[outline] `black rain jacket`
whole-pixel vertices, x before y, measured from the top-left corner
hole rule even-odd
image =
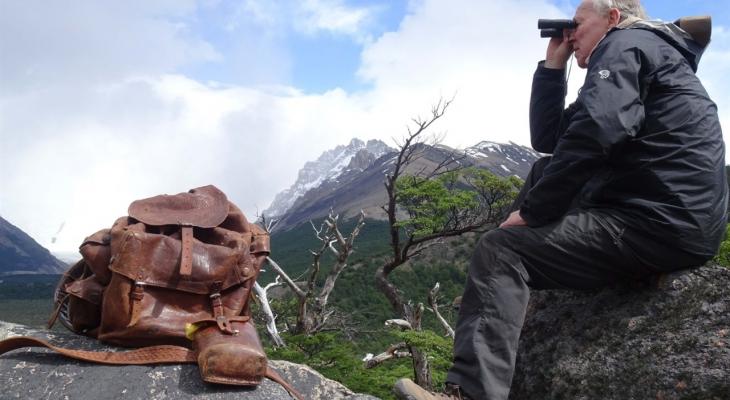
[[[613,28],[598,44],[591,55],[584,84],[575,103],[564,109],[566,87],[564,71],[544,68],[541,61],[534,75],[530,108],[531,141],[535,151],[553,154],[543,176],[528,194],[519,213],[530,226],[540,226],[558,219],[572,207],[607,209],[628,226],[654,239],[709,259],[717,252],[726,224],[727,183],[724,169],[725,157],[724,144],[716,107],[695,75],[703,49],[687,34],[672,24],[647,21],[640,21],[624,29]]]

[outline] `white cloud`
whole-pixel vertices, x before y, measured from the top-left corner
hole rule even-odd
[[[396,32],[387,33],[364,50],[360,76],[374,83],[375,88],[371,95],[380,115],[388,110],[402,119],[424,111],[441,96],[448,97],[457,94],[454,106],[447,116],[449,134],[447,141],[454,145],[470,145],[483,138],[528,143],[527,116],[531,78],[537,62],[544,54],[547,42],[540,39],[534,24],[538,17],[556,17],[562,15],[559,10],[543,1],[532,0],[475,2],[469,1],[423,1],[413,5],[412,14],[405,18]]]
[[[335,88],[325,93],[307,94],[289,86],[232,86],[197,81],[180,73],[180,67],[216,58],[239,68],[242,74],[271,74],[268,83],[283,73],[286,56],[277,53],[278,6],[282,4],[249,0],[228,18],[228,29],[249,34],[234,56],[203,40],[189,28],[199,7],[212,7],[186,2],[180,11],[175,1],[150,5],[146,1],[127,8],[127,1],[104,6],[85,2],[38,12],[39,5],[3,3],[0,13],[0,51],[4,57],[0,67],[0,171],[0,214],[52,249],[74,249],[85,236],[112,223],[133,199],[164,193],[175,193],[206,184],[216,184],[250,216],[267,207],[275,194],[293,182],[300,167],[326,150],[355,138],[401,138],[411,117],[425,114],[440,97],[457,97],[446,117],[434,127],[434,132],[447,131],[446,144],[464,147],[485,139],[527,144],[529,87],[536,62],[543,57],[547,42],[538,38],[535,19],[564,16],[559,9],[539,0],[442,1],[421,0],[410,3],[410,12],[397,29],[365,43],[359,75],[373,85],[369,90],[351,93]],[[308,29],[360,36],[369,17],[337,0],[299,3],[297,10],[309,9]],[[723,73],[729,63],[726,30],[717,35],[700,71],[727,122],[727,91]],[[51,246],[50,239],[63,221],[67,222],[57,242]],[[573,70],[572,85],[579,85],[583,71]],[[270,33],[255,37],[258,27]]]
[[[0,52],[2,59],[0,66],[0,84],[5,92],[14,91],[43,90],[48,85],[82,85],[92,82],[106,82],[136,74],[154,74],[172,70],[184,65],[213,60],[220,56],[211,46],[188,30],[184,17],[196,8],[191,0],[152,2],[141,1],[119,2],[50,2],[29,0],[25,1],[4,1],[0,7]]]
[[[298,28],[305,33],[315,33],[319,31],[325,31],[329,32],[349,35],[357,38],[361,38],[365,37],[366,27],[369,24],[375,10],[373,8],[355,7],[349,7],[341,0],[305,0],[298,3],[300,7],[294,19]]]
[[[3,99],[0,103],[0,130],[3,134],[0,167],[3,171],[0,194],[0,213],[46,245],[62,221],[66,224],[53,249],[73,249],[87,235],[112,223],[115,218],[126,213],[126,207],[131,200],[161,193],[173,193],[208,184],[216,184],[251,216],[268,206],[275,193],[294,180],[299,167],[322,151],[354,136],[363,136],[366,125],[342,90],[309,97],[291,89],[265,91],[236,87],[217,87],[200,83],[180,75],[162,75],[156,78],[135,78],[71,93],[63,88]],[[52,108],[72,96],[73,104],[57,111]],[[36,118],[39,105],[43,107],[44,117]],[[353,129],[351,122],[362,127]],[[347,136],[336,136],[347,131]]]
[[[237,28],[241,22],[241,20],[250,17],[258,24],[264,26],[274,27],[281,18],[281,8],[279,4],[273,1],[245,0],[239,6],[234,13],[227,26],[228,30],[233,30]]]
[[[246,0],[237,6],[226,24],[227,29],[234,30],[246,25],[253,23],[265,31],[266,35],[272,34],[277,35],[285,34],[288,29],[309,35],[316,35],[322,33],[350,36],[359,41],[365,41],[368,37],[367,31],[378,11],[378,7],[356,7],[347,5],[343,0]]]
[[[535,0],[521,2],[493,1],[489,7],[468,2],[424,2],[413,5],[413,11],[396,32],[388,33],[365,48],[361,75],[373,83],[374,89],[361,93],[347,93],[338,88],[322,94],[306,95],[291,87],[248,88],[205,84],[172,72],[177,66],[209,57],[215,50],[193,35],[178,35],[169,20],[151,17],[143,12],[116,12],[128,19],[127,24],[147,31],[125,41],[112,30],[97,26],[83,27],[84,36],[67,26],[55,32],[39,32],[44,38],[54,36],[54,46],[70,48],[52,63],[44,43],[13,42],[10,46],[25,46],[31,53],[11,49],[17,65],[33,62],[48,70],[45,87],[39,88],[28,79],[13,92],[0,94],[0,131],[3,135],[2,166],[4,172],[0,197],[0,213],[47,245],[61,222],[67,222],[53,249],[73,249],[85,235],[108,225],[136,198],[180,191],[211,183],[219,186],[250,215],[266,207],[275,194],[295,180],[297,169],[326,149],[349,141],[352,137],[389,139],[401,137],[410,118],[427,112],[440,96],[459,95],[445,122],[434,128],[448,130],[451,144],[468,145],[482,139],[526,141],[527,90],[534,65],[544,46],[533,29],[514,30],[514,26],[532,26],[536,17],[556,15],[558,11]],[[346,29],[332,22],[341,10],[335,7],[334,14],[314,16],[311,22],[321,29]],[[144,41],[147,35],[160,31],[168,32],[163,38]],[[189,57],[165,59],[167,54],[195,54]],[[14,69],[0,78],[5,82],[16,77]],[[101,9],[100,25],[113,12]],[[102,45],[106,39],[120,43],[111,49]],[[313,16],[322,3],[308,3]],[[112,74],[105,71],[118,61],[120,65]],[[345,25],[356,26],[360,17],[354,17]],[[73,70],[72,66],[86,64],[87,70]]]

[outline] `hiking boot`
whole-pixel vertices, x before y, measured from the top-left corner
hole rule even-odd
[[[421,387],[411,380],[406,378],[402,378],[397,381],[393,389],[397,398],[401,400],[471,400],[470,398],[463,394],[459,386],[447,383],[444,392],[440,393],[431,392]]]

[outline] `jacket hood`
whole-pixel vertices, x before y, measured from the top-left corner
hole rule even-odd
[[[673,23],[656,20],[638,20],[625,26],[620,26],[613,29],[641,29],[653,32],[679,51],[688,61],[695,72],[696,72],[702,55],[706,47],[702,46],[693,39],[691,35]]]

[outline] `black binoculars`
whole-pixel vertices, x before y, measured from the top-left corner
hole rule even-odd
[[[574,29],[577,27],[577,23],[571,19],[538,19],[538,29],[540,29],[540,38],[556,37],[563,38],[563,29]]]

